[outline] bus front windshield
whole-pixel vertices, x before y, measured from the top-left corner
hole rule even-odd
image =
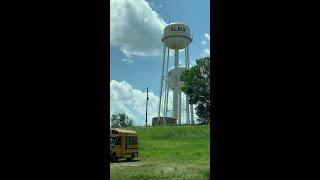
[[[116,138],[112,137],[110,139],[110,145],[113,146],[115,145],[115,139]]]

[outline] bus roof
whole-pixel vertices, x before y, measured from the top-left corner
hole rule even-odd
[[[119,133],[123,133],[126,134],[124,133],[131,134],[138,134],[136,132],[131,130],[117,129],[110,129],[110,131],[113,130],[115,130],[119,132]]]

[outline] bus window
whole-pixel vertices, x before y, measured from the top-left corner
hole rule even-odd
[[[129,141],[129,136],[126,136],[125,139],[126,144],[127,144],[131,143]]]
[[[110,140],[110,145],[113,146],[115,145],[115,138],[111,137]]]
[[[115,141],[115,145],[121,145],[121,137],[117,137]]]

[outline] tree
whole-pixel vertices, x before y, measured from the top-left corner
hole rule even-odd
[[[200,116],[200,123],[209,123],[210,119],[210,66],[209,68],[210,62],[210,57],[206,57],[201,59],[196,60],[196,65],[187,70],[183,71],[181,76],[181,80],[184,81],[184,87],[182,87],[182,91],[188,95],[189,97],[189,103],[191,104],[195,104],[197,105],[196,109],[196,113],[199,118]]]
[[[120,127],[120,120],[118,114],[113,114],[111,118],[111,127],[113,128]]]
[[[133,120],[130,118],[124,113],[119,113],[117,114],[113,114],[111,117],[111,126],[112,128],[125,127],[132,127],[133,125]]]

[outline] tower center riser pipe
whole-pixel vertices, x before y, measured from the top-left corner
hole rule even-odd
[[[174,86],[175,84],[174,88],[173,101],[173,118],[177,119],[178,121],[178,96],[179,92],[178,83],[178,70],[179,54],[179,50],[177,49],[175,49],[174,54],[175,56],[174,69],[173,73],[174,71],[173,77],[174,75]]]

